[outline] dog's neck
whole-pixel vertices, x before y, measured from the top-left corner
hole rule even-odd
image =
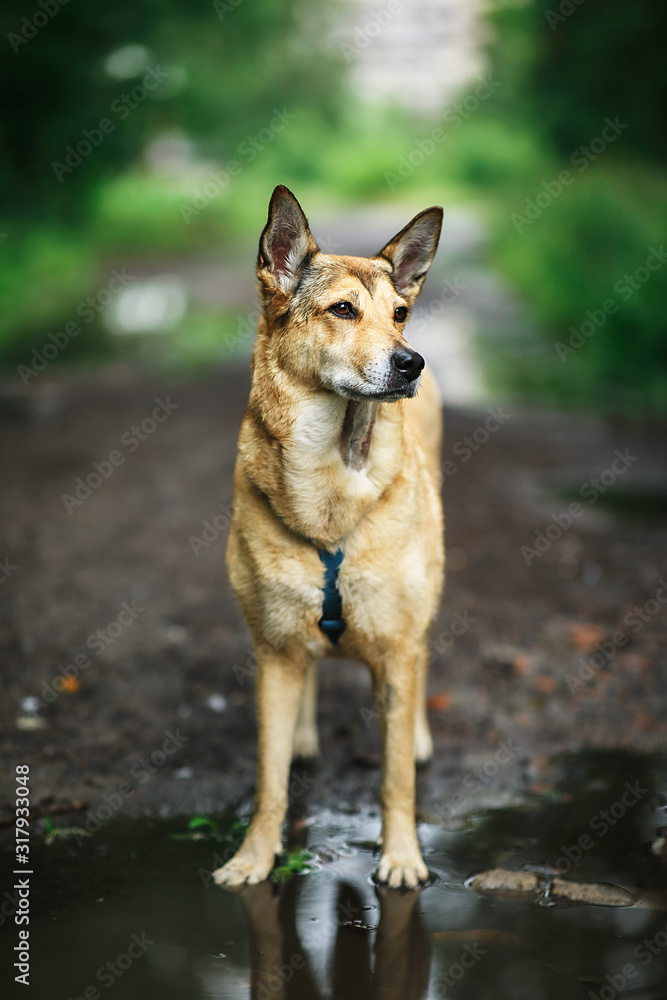
[[[280,379],[262,377],[256,370],[240,442],[242,461],[247,476],[266,496],[275,514],[293,531],[311,540],[320,547],[335,548],[348,537],[363,517],[368,514],[400,471],[403,411],[401,403],[383,403],[349,400],[325,389],[296,387]]]

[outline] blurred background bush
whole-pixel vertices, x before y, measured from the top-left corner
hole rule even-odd
[[[144,335],[161,330],[160,362],[194,370],[227,359],[231,349],[252,339],[239,322],[234,269],[257,238],[274,184],[292,186],[311,215],[354,204],[459,205],[476,214],[488,235],[485,266],[501,277],[520,306],[520,321],[475,330],[475,347],[485,379],[494,391],[533,404],[569,406],[633,416],[667,412],[666,272],[661,259],[667,192],[664,168],[667,74],[663,53],[667,9],[651,0],[518,0],[481,5],[470,1],[331,0],[325,4],[275,0],[121,0],[107,7],[55,0],[7,1],[1,14],[6,50],[0,66],[4,103],[0,173],[0,361],[8,378],[30,386],[44,351],[73,321],[79,329],[53,357],[54,365],[94,364],[143,350]],[[193,296],[183,274],[226,272],[232,278],[213,295]]]

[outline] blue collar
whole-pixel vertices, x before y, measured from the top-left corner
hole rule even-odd
[[[343,557],[343,551],[339,548],[334,554],[324,549],[318,549],[318,555],[325,568],[325,574],[323,591],[324,595],[322,610],[322,615],[318,623],[320,629],[335,646],[340,638],[347,625],[342,616],[342,600],[338,587],[338,576]]]

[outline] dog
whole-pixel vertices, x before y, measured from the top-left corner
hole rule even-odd
[[[239,439],[227,560],[228,572],[255,645],[258,760],[255,808],[244,841],[234,856],[213,874],[218,884],[232,886],[266,880],[282,847],[281,834],[287,803],[291,759],[318,755],[316,721],[316,660],[336,655],[359,660],[370,669],[378,713],[383,753],[381,854],[375,879],[392,887],[414,888],[429,878],[417,840],[415,813],[415,763],[429,760],[433,747],[426,712],[427,630],[440,604],[444,571],[444,528],[440,494],[441,407],[434,381],[424,369],[424,360],[404,339],[405,325],[436,252],[444,213],[439,206],[420,212],[371,259],[321,253],[296,197],[282,184],[274,189],[259,246],[257,269],[262,308],[251,365],[251,389]]]

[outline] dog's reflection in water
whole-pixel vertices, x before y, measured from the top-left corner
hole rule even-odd
[[[421,922],[418,891],[398,891],[375,887],[381,914],[377,930],[371,930],[358,918],[364,915],[362,897],[355,887],[346,883],[340,883],[335,913],[330,914],[336,925],[335,941],[324,992],[318,982],[309,957],[316,949],[303,947],[297,930],[296,915],[301,879],[295,878],[279,890],[269,882],[242,886],[235,890],[242,900],[248,922],[251,970],[250,1000],[319,1000],[324,996],[339,1000],[419,1000],[427,994],[429,980],[430,954],[428,938]]]

